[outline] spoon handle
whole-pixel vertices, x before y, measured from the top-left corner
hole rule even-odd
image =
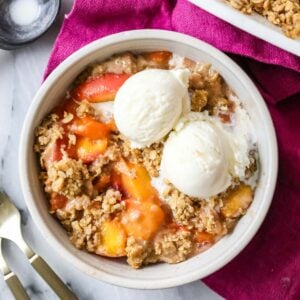
[[[5,280],[7,284],[15,298],[15,299],[22,300],[30,300],[29,296],[27,294],[25,289],[22,285],[20,281],[16,275],[12,272],[10,274],[6,275],[6,276]]]
[[[52,289],[60,299],[73,300],[77,300],[78,298],[72,292],[57,275],[51,268],[41,257],[36,254],[30,259],[30,262],[33,267],[45,281]]]

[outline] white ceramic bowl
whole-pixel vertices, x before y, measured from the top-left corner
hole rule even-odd
[[[194,38],[181,34],[167,31],[155,30],[137,30],[112,35],[89,44],[73,54],[56,68],[42,85],[35,97],[29,109],[24,125],[21,138],[19,158],[22,189],[28,208],[36,224],[50,245],[71,264],[94,278],[124,287],[148,289],[164,288],[181,285],[207,276],[222,267],[231,260],[247,245],[259,228],[267,212],[272,199],[277,175],[277,147],[273,124],[263,99],[247,75],[227,56],[211,46]],[[210,62],[213,66],[224,78],[241,100],[248,111],[255,127],[258,140],[261,173],[258,187],[256,191],[254,200],[246,215],[239,222],[233,233],[225,237],[208,250],[179,264],[171,265],[165,263],[148,266],[139,270],[132,269],[124,260],[108,259],[77,250],[70,242],[65,231],[60,225],[48,212],[44,193],[38,178],[38,165],[36,156],[33,150],[34,136],[34,130],[45,116],[57,105],[60,98],[74,79],[89,63],[107,58],[113,54],[124,51],[149,51],[158,49],[171,51],[198,61]]]

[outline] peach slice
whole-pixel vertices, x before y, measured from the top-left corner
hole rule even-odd
[[[123,84],[131,75],[127,74],[121,74],[108,73],[89,79],[81,84],[71,92],[72,97],[79,101],[85,99],[90,102],[103,102],[113,100],[115,97],[116,93]]]
[[[122,219],[122,222],[125,228],[128,235],[145,240],[150,240],[158,231],[161,226],[164,222],[165,218],[165,214],[163,210],[158,203],[150,201],[143,202],[136,200],[130,199],[126,199],[126,210],[125,214]]]
[[[58,209],[63,209],[66,205],[68,201],[68,199],[63,195],[53,192],[52,194],[51,192],[50,205],[50,211],[56,211]]]
[[[127,237],[126,232],[122,224],[117,220],[111,220],[113,221],[108,221],[104,222],[101,226],[101,245],[97,251],[99,254],[111,257],[121,257],[126,255],[126,250],[125,252]]]
[[[42,155],[42,159],[46,168],[52,163],[61,160],[63,157],[63,149],[66,154],[67,154],[69,158],[73,158],[76,159],[77,157],[76,149],[75,145],[69,145],[69,141],[67,136],[65,134],[62,139],[60,138],[57,139],[48,144]]]
[[[165,221],[166,217],[161,205],[156,191],[151,184],[151,179],[146,169],[141,165],[133,164],[129,163],[122,159],[115,165],[115,173],[119,174],[119,176],[114,176],[118,187],[128,198],[126,201],[126,211],[122,218],[122,222],[128,235],[147,240],[151,239],[158,231],[160,227]]]
[[[135,199],[144,201],[150,198],[157,197],[157,192],[152,186],[150,177],[147,171],[143,166],[131,164],[123,160],[121,160],[116,167],[120,173],[121,177],[122,186],[127,197]]]
[[[85,117],[83,118],[74,118],[69,127],[69,130],[76,135],[93,139],[99,139],[108,137],[109,134],[113,131],[112,126],[112,124],[105,124],[97,121],[91,117]]]
[[[82,160],[84,163],[88,163],[92,162],[97,159],[97,157],[105,152],[107,148],[108,142],[106,138],[104,139],[95,139],[97,140],[90,139],[86,137],[79,137],[77,140],[76,144],[77,154],[78,158]]]
[[[167,51],[153,51],[155,52],[150,52],[145,54],[146,58],[158,64],[162,65],[166,65],[172,56],[172,53]]]
[[[111,185],[111,175],[109,174],[102,174],[98,180],[96,181],[95,185],[94,185],[98,192],[102,192]]]
[[[202,245],[210,245],[214,243],[214,235],[211,234],[206,232],[198,232],[195,234],[195,238],[196,242]]]
[[[241,216],[249,206],[251,204],[253,197],[253,193],[250,186],[243,184],[241,184],[241,185],[234,189],[230,192],[229,193],[228,197],[223,200],[223,207],[221,208],[221,212],[225,217],[230,218],[235,218]]]

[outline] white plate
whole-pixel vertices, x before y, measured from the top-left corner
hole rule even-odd
[[[225,3],[221,0],[188,0],[192,3],[196,5],[210,13],[231,24],[253,35],[274,45],[298,56],[300,56],[300,39],[294,40],[289,38],[285,36],[280,28],[276,26],[271,23],[265,18],[257,14],[247,15],[242,13]]]

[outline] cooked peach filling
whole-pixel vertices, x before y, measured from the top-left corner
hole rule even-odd
[[[100,255],[110,257],[126,257],[129,264],[135,268],[157,262],[178,263],[208,248],[225,235],[230,233],[241,216],[245,214],[253,199],[254,189],[237,177],[226,191],[208,199],[194,199],[184,194],[167,181],[162,194],[153,185],[152,179],[159,177],[161,155],[164,145],[163,140],[141,149],[133,149],[128,142],[119,132],[113,119],[104,121],[96,111],[94,104],[113,100],[118,90],[129,77],[146,68],[170,69],[173,54],[164,50],[134,55],[130,53],[117,55],[104,62],[93,65],[77,78],[73,86],[62,101],[36,130],[35,150],[39,155],[41,167],[41,179],[49,201],[49,210],[65,228],[69,235],[72,243],[78,248]],[[222,122],[229,123],[234,112],[234,104],[228,97],[229,89],[222,77],[207,66],[186,59],[182,61],[191,72],[189,83],[192,111],[206,111],[220,118]],[[250,178],[256,170],[256,160],[254,155],[250,154],[252,162],[247,171]]]

